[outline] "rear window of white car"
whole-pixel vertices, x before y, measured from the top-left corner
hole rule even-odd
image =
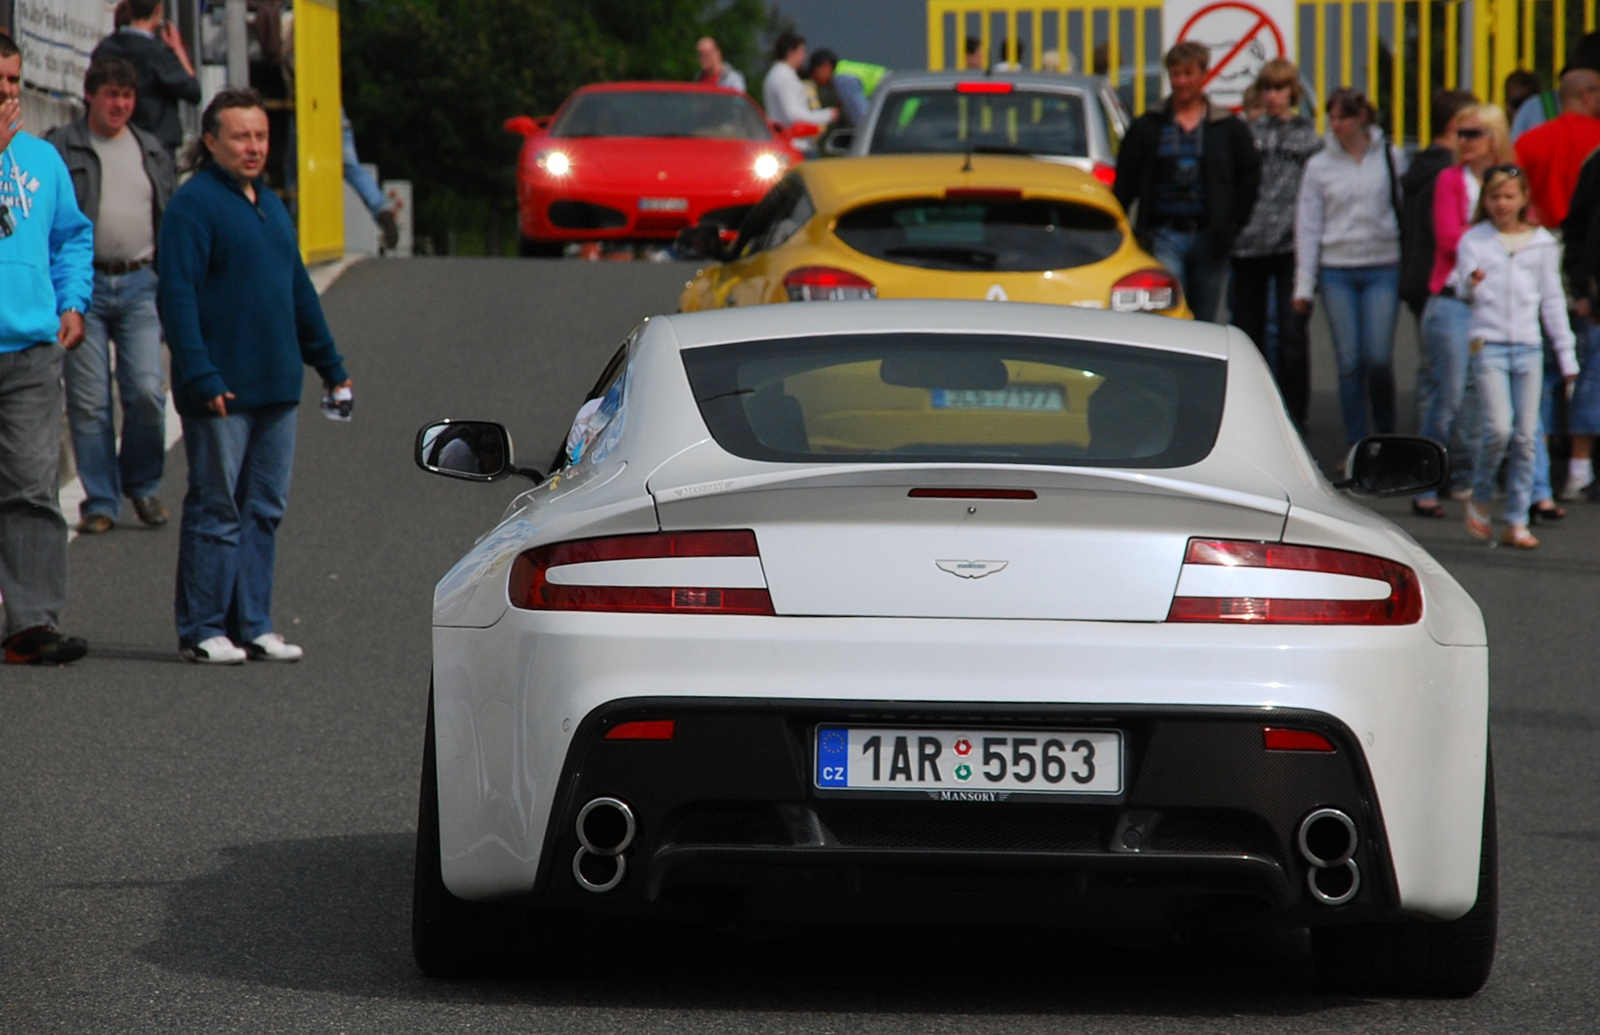
[[[1221,359],[1095,342],[1007,335],[863,334],[743,342],[685,350],[683,357],[693,392],[711,434],[728,452],[750,459],[779,462],[941,462],[1166,468],[1186,466],[1206,457],[1216,440],[1224,401],[1225,364]]]
[[[922,90],[903,90],[890,93],[878,118],[867,150],[870,154],[979,152],[1084,157],[1090,154],[1083,95],[1073,92],[1017,90],[1001,93],[961,93],[956,87],[944,86]]]
[[[847,212],[839,218],[833,232],[852,249],[882,261],[935,270],[990,272],[1028,272],[1065,269],[1090,265],[1112,257],[1124,244],[1124,234],[1116,217],[1102,209],[1051,199],[1023,199],[1017,191],[1015,197],[1001,196],[898,200],[870,205]]]

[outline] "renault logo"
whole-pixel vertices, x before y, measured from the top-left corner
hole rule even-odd
[[[936,565],[942,570],[962,578],[972,579],[981,578],[1005,569],[1009,562],[1002,560],[936,560]]]

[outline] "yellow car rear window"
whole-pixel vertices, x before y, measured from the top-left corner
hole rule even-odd
[[[1221,360],[1150,349],[1069,340],[997,335],[864,334],[749,342],[686,350],[683,358],[700,410],[715,440],[731,453],[753,459],[783,462],[841,462],[929,461],[1161,467],[1186,466],[1204,457],[1214,443],[1222,409],[1225,366]]]
[[[1083,267],[1108,259],[1123,247],[1124,235],[1116,217],[1101,209],[1058,200],[995,198],[987,199],[911,198],[873,204],[849,211],[838,219],[833,233],[850,248],[880,260],[926,269],[986,272],[1033,272]]]

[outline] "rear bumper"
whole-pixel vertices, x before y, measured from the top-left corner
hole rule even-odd
[[[1420,627],[1241,629],[1149,623],[563,615],[512,611],[492,629],[435,629],[435,684],[444,876],[453,893],[470,900],[525,896],[591,909],[671,912],[709,888],[736,889],[745,910],[837,899],[889,909],[898,893],[864,894],[864,889],[971,884],[1035,888],[1017,899],[1022,911],[1048,888],[1054,908],[1092,922],[1107,908],[1125,925],[1147,909],[1152,922],[1216,904],[1236,919],[1263,913],[1302,924],[1402,912],[1444,919],[1464,914],[1475,899],[1487,725],[1486,652],[1437,646]],[[981,720],[1006,725],[1062,721],[1123,729],[1127,738],[1127,791],[1116,801],[984,804],[838,799],[811,787],[809,729],[867,711],[900,724]],[[1321,804],[1341,807],[1361,828],[1363,892],[1332,911],[1311,901],[1291,842],[1295,822]],[[627,880],[608,896],[582,891],[572,878],[575,809],[600,794],[617,796],[639,810],[641,828]],[[604,743],[597,732],[622,717],[682,717],[683,738],[670,744]],[[1268,753],[1261,748],[1261,726],[1275,722],[1320,730],[1340,749],[1330,757]],[[937,837],[861,841],[854,832],[948,827]],[[833,833],[816,844],[784,839],[784,816]],[[1143,812],[1157,814],[1139,851],[1117,845]],[[1041,849],[1015,834],[1015,828],[1056,831]],[[756,832],[731,842],[718,823]]]
[[[1321,732],[1340,748],[1333,754],[1263,751],[1260,712],[1254,709],[1030,708],[891,706],[881,702],[732,702],[655,698],[615,702],[593,712],[578,730],[559,785],[533,897],[548,906],[629,914],[795,921],[824,914],[833,919],[915,920],[933,910],[942,920],[1087,923],[1123,927],[1172,927],[1190,918],[1235,922],[1259,919],[1301,924],[1393,914],[1398,904],[1381,817],[1357,741],[1340,723],[1311,712],[1279,712],[1272,721]],[[1124,793],[1111,798],[952,802],[906,792],[868,797],[816,789],[809,762],[816,725],[849,723],[1116,729],[1125,735]],[[1312,898],[1294,839],[1299,822],[1316,807],[1337,807],[1353,818],[1362,837],[1355,857],[1362,883],[1351,902],[1333,909]],[[625,802],[638,821],[618,886],[599,893],[581,887],[571,871],[581,849],[575,826],[583,804],[604,796]],[[677,720],[672,742],[606,741],[603,732],[621,721],[665,716]]]

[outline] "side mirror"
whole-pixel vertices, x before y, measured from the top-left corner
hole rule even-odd
[[[1408,495],[1440,489],[1447,485],[1449,468],[1447,448],[1432,439],[1398,435],[1379,435],[1362,439],[1352,448],[1345,465],[1346,477],[1333,485],[1337,489],[1347,489],[1358,494],[1381,497]]]
[[[542,477],[538,471],[517,468],[514,464],[511,440],[507,429],[495,422],[443,420],[426,425],[420,429],[416,437],[414,459],[418,466],[428,472],[471,481],[491,482],[516,474],[537,478]]]
[[[722,227],[715,223],[702,222],[694,226],[685,228],[679,232],[675,241],[674,248],[681,257],[693,259],[708,259],[720,261],[723,255]]]
[[[785,129],[781,131],[781,135],[790,140],[813,137],[821,133],[822,127],[815,123],[800,121],[792,124]]]
[[[503,124],[503,128],[506,132],[520,135],[524,138],[540,134],[548,127],[549,121],[548,116],[537,119],[523,115],[507,118]]]
[[[822,147],[823,153],[832,156],[844,156],[849,154],[856,130],[853,128],[847,127],[834,130],[824,141]]]

